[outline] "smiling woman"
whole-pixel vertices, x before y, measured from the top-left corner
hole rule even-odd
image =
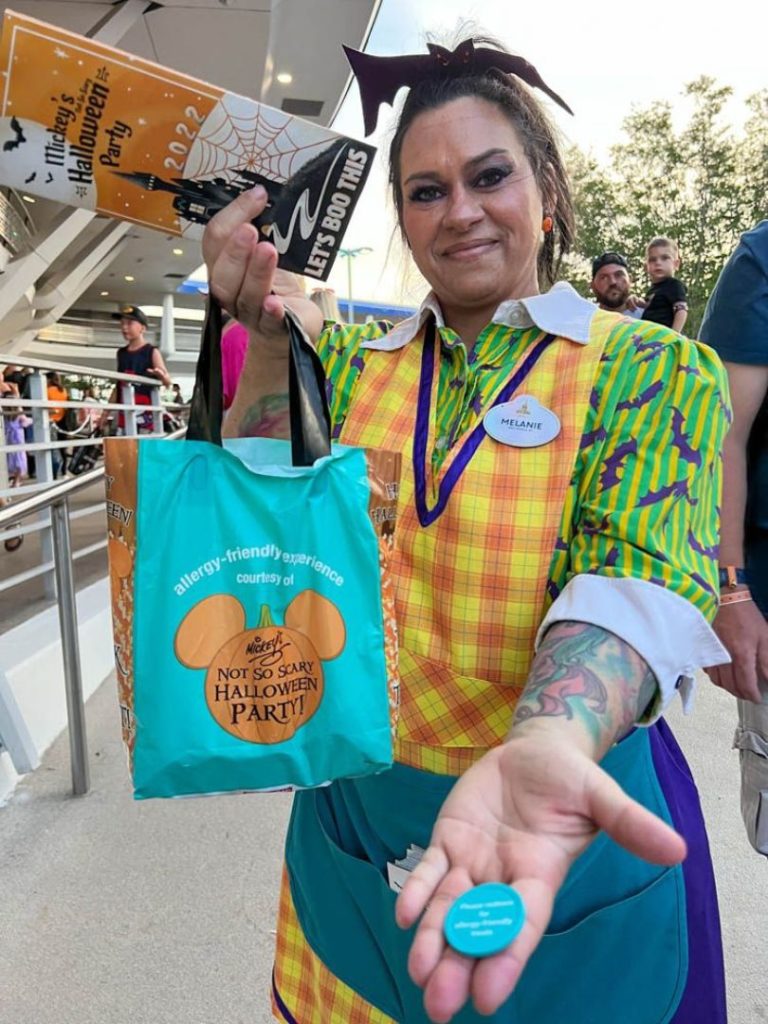
[[[267,201],[259,190],[243,196],[210,222],[203,242],[213,295],[248,326],[250,346],[227,424],[229,432],[289,436],[285,303],[314,338],[327,374],[333,436],[344,444],[403,453],[394,577],[400,653],[401,716],[392,770],[296,794],[287,844],[273,989],[273,1014],[289,1024],[417,1024],[432,1021],[563,1024],[724,1024],[725,1002],[716,895],[697,795],[674,738],[658,715],[677,691],[687,694],[695,668],[721,660],[724,654],[708,624],[716,608],[719,453],[727,417],[722,368],[710,350],[665,329],[599,309],[562,283],[551,286],[574,231],[568,182],[547,117],[525,82],[554,96],[528,62],[467,40],[453,52],[431,45],[429,54],[386,59],[353,57],[369,128],[382,97],[410,84],[391,148],[390,176],[402,232],[432,290],[416,315],[402,323],[320,327],[317,310],[293,280],[275,271],[275,252],[249,224]],[[504,949],[473,957],[452,947],[444,921],[454,901],[485,882],[513,886],[525,907],[525,924]]]
[[[521,298],[538,293],[540,284],[551,285],[555,280],[562,256],[570,250],[574,232],[573,209],[565,169],[559,154],[554,128],[529,90],[513,76],[503,75],[492,66],[484,76],[429,76],[406,99],[390,149],[389,177],[400,227],[417,265],[442,301],[452,296],[442,294],[433,276],[439,264],[434,246],[431,266],[420,242],[439,219],[443,224],[442,254],[461,256],[483,242],[478,229],[487,228],[486,251],[497,256],[497,270],[485,284],[488,289],[494,280],[500,297],[495,304],[488,294],[486,324],[501,299]],[[466,167],[456,166],[459,155],[466,160]]]
[[[538,293],[537,260],[545,206],[552,208],[552,198],[543,198],[515,128],[500,109],[486,100],[467,97],[451,101],[438,109],[418,114],[404,139],[399,162],[399,174],[403,180],[401,202],[402,228],[418,268],[432,286],[445,314],[465,343],[471,344],[502,301]]]

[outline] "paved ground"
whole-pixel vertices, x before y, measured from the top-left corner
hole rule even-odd
[[[272,955],[275,896],[280,867],[280,844],[290,802],[284,795],[238,796],[165,802],[132,802],[118,730],[112,681],[108,681],[88,703],[93,792],[83,799],[70,798],[66,737],[55,745],[36,774],[24,781],[0,814],[0,1024],[268,1024],[267,990]],[[738,815],[737,761],[730,750],[734,711],[728,697],[711,688],[702,693],[696,716],[678,730],[699,779],[710,826],[723,911],[732,1024],[757,1024],[768,1019],[768,864],[748,850]]]

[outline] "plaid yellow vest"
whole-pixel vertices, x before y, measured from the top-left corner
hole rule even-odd
[[[547,346],[515,394],[530,395],[560,418],[561,431],[553,441],[535,448],[510,447],[485,436],[462,470],[443,510],[428,526],[421,526],[416,508],[414,467],[423,347],[423,336],[393,352],[371,352],[341,435],[342,444],[401,451],[403,462],[394,565],[402,689],[396,761],[429,772],[458,775],[504,738],[532,661],[535,633],[548,605],[547,582],[566,497],[599,360],[615,317],[596,311],[587,346],[559,337]],[[458,437],[434,479],[430,458],[435,443],[434,414],[439,363],[435,358],[428,419],[424,410],[426,386],[422,385],[421,418],[426,429],[424,474],[427,506],[435,506],[441,488],[457,474],[466,437]],[[520,359],[521,366],[538,343],[535,339]]]

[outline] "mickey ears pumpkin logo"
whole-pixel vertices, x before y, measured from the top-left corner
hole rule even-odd
[[[124,541],[120,538],[110,537],[108,541],[108,549],[110,576],[116,581],[127,578],[131,573],[133,566],[133,560],[129,549]]]
[[[323,698],[324,678],[321,662],[335,659],[344,649],[346,638],[344,620],[334,604],[313,590],[304,590],[293,599],[286,610],[284,626],[274,625],[268,605],[262,606],[260,623],[255,629],[245,629],[245,609],[235,597],[221,594],[205,598],[190,610],[177,630],[174,646],[177,659],[189,669],[206,668],[205,693],[208,708],[216,722],[229,733],[244,741],[262,744],[275,744],[291,738],[315,713]]]

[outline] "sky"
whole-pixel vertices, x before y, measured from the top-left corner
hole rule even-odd
[[[536,0],[525,5],[509,0],[383,0],[366,50],[372,54],[424,53],[428,32],[439,42],[452,37],[463,21],[471,20],[475,28],[500,39],[508,48],[533,63],[549,86],[574,109],[574,118],[546,101],[566,143],[575,143],[603,160],[612,144],[621,140],[621,123],[634,107],[646,107],[656,100],[669,101],[678,118],[685,119],[688,104],[681,94],[685,84],[706,73],[735,90],[728,114],[738,126],[743,118],[743,101],[751,94],[768,86],[768,4],[763,0],[734,0],[705,6],[720,14],[707,14],[701,0],[674,0],[647,6],[576,0]],[[383,105],[379,119],[382,127],[368,140],[380,147],[377,161],[346,234],[344,247],[372,249],[352,260],[354,298],[418,305],[425,289],[415,272],[409,273],[399,246],[390,246],[394,226],[381,157],[394,121],[392,109]],[[353,85],[332,127],[353,137],[364,138],[358,93]],[[328,284],[344,299],[348,292],[348,260],[337,259]]]

